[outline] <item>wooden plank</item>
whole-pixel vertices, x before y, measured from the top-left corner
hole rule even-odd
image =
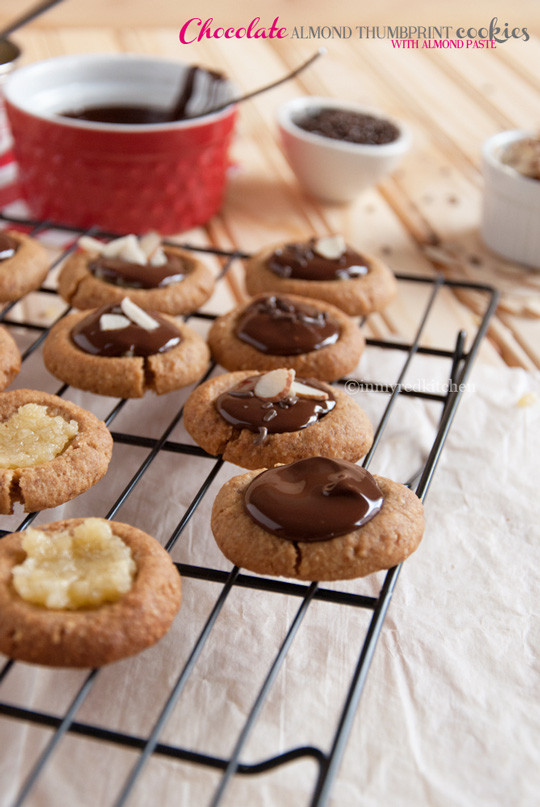
[[[523,128],[533,130],[538,124],[538,113],[540,100],[537,88],[524,81],[499,55],[505,46],[501,44],[492,58],[485,58],[485,51],[444,51],[439,54],[439,64],[445,71],[479,107],[483,107],[501,129]],[[534,41],[521,47],[529,53],[537,48]]]
[[[446,53],[437,61],[415,52],[398,55],[389,51],[389,43],[362,42],[360,46],[341,42],[298,79],[241,106],[232,169],[224,210],[207,227],[189,234],[196,242],[252,251],[270,242],[340,231],[361,249],[383,256],[395,271],[424,273],[443,270],[449,276],[485,280],[495,276],[506,289],[517,288],[511,273],[520,271],[488,254],[476,231],[481,201],[481,180],[474,145],[495,124],[506,94],[522,81],[520,71],[512,71],[512,57],[499,61],[466,59],[473,67],[471,83],[466,81],[466,70]],[[279,103],[306,92],[349,96],[414,121],[416,146],[398,172],[348,206],[325,205],[302,195],[278,143],[275,116]],[[283,74],[313,52],[313,42],[256,43],[243,41],[202,43],[179,50],[176,29],[156,25],[150,28],[123,27],[113,30],[93,26],[83,31],[69,28],[44,34],[42,30],[24,31],[26,60],[84,50],[153,53],[180,60],[189,54],[189,60],[226,70],[245,90]],[[513,362],[525,365],[538,361],[538,353],[529,346],[535,332],[535,321],[522,322],[514,314],[496,329],[493,345]],[[441,345],[458,326],[472,331],[478,301],[471,294],[454,295],[444,292],[444,313],[428,330],[428,339]],[[414,318],[415,295],[407,292],[373,322],[374,333],[383,331],[408,339]],[[468,115],[475,105],[485,76],[502,78],[502,91]],[[219,303],[228,306],[244,295],[242,268],[238,263],[230,273],[231,296]],[[459,260],[450,266],[437,262],[423,247],[460,248]],[[531,83],[525,81],[522,98],[530,99]],[[493,348],[487,348],[487,361],[498,361]],[[527,292],[534,295],[539,287],[532,280]],[[536,307],[523,292],[520,301]],[[469,119],[461,126],[464,110]],[[434,94],[441,96],[434,107]],[[513,300],[508,310],[517,310]]]

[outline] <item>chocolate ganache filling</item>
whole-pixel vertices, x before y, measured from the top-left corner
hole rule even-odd
[[[16,239],[9,235],[5,233],[0,233],[0,261],[6,260],[14,256],[18,248],[19,244]]]
[[[308,242],[288,244],[275,250],[267,260],[266,264],[269,269],[280,277],[306,280],[325,281],[339,280],[355,278],[366,275],[369,270],[369,262],[360,254],[348,247],[338,258],[326,258],[316,252],[316,239],[312,238]]]
[[[316,422],[334,408],[336,404],[335,398],[328,389],[315,379],[305,379],[297,378],[297,381],[308,385],[326,393],[328,397],[324,401],[293,395],[278,401],[265,401],[255,395],[254,388],[261,376],[252,376],[243,380],[238,384],[218,397],[216,404],[217,411],[226,421],[239,428],[245,428],[254,432],[280,433],[301,430]]]
[[[123,328],[105,329],[101,328],[101,319],[104,314],[124,315],[120,305],[113,304],[104,306],[94,311],[74,326],[71,332],[71,339],[78,348],[87,353],[102,357],[119,357],[134,356],[143,357],[165,352],[177,346],[181,341],[181,334],[175,326],[153,311],[147,313],[158,323],[158,327],[148,330],[133,322]]]
[[[224,75],[218,72],[197,66],[189,66],[178,96],[172,108],[138,104],[106,104],[83,107],[65,111],[61,113],[63,117],[92,122],[131,125],[163,124],[186,119],[190,117],[190,104],[196,101],[196,108],[201,109],[201,114],[217,105],[223,100],[219,93],[219,88],[226,80]]]
[[[238,322],[236,333],[237,337],[263,353],[274,355],[297,355],[320,349],[338,341],[340,334],[339,325],[324,312],[310,305],[291,301],[286,297],[270,296],[253,302],[245,311]]]
[[[313,542],[328,540],[351,532],[364,525],[380,511],[383,503],[383,495],[372,475],[365,469],[348,461],[316,457],[312,457],[264,471],[253,479],[244,492],[244,509],[251,519],[265,530],[285,539],[293,541]]]
[[[143,289],[162,288],[183,280],[192,268],[189,262],[179,255],[165,250],[167,260],[165,264],[156,266],[149,264],[137,264],[117,258],[106,258],[101,256],[91,261],[88,267],[90,272],[97,278],[114,285],[129,288]]]

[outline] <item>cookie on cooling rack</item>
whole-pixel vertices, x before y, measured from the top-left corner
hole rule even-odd
[[[313,457],[259,472],[255,470],[233,478],[222,487],[214,502],[211,524],[215,540],[225,556],[234,564],[259,574],[282,576],[309,581],[351,579],[396,566],[416,549],[423,535],[424,521],[422,504],[410,489],[384,477],[374,476],[359,466],[343,460]]]
[[[0,231],[0,302],[5,302],[17,300],[29,292],[39,287],[47,275],[50,264],[50,259],[46,250],[38,241],[27,235],[14,230]]]
[[[184,410],[184,426],[195,442],[211,455],[221,455],[225,460],[250,469],[265,468],[318,454],[356,461],[366,454],[372,444],[373,430],[367,414],[343,391],[321,381],[296,377],[294,370],[282,368],[263,373],[241,371],[220,375],[209,380],[195,389],[186,402]]]
[[[79,249],[65,260],[58,279],[58,290],[62,297],[72,305],[80,309],[89,309],[112,303],[119,303],[127,294],[138,306],[174,315],[189,313],[198,309],[211,295],[214,287],[214,277],[212,271],[191,252],[176,246],[163,245],[159,236],[152,233],[138,239],[135,235],[128,235],[105,244],[93,238],[84,236],[78,241]]]
[[[0,542],[0,651],[11,658],[37,664],[61,667],[97,667],[137,653],[154,644],[167,632],[181,604],[181,578],[167,553],[154,538],[132,526],[99,518],[76,518],[57,522],[5,536]]]
[[[6,388],[19,372],[21,364],[21,357],[18,348],[6,327],[0,326],[0,391]]]
[[[352,371],[356,367],[365,346],[365,340],[356,322],[334,306],[324,302],[288,294],[262,294],[217,319],[210,330],[207,340],[215,360],[227,370],[270,370],[285,367],[294,369],[299,376],[315,378],[326,381],[333,381]]]
[[[88,411],[60,397],[36,390],[19,389],[0,393],[0,514],[11,514],[16,501],[22,503],[27,513],[63,504],[90,488],[106,473],[112,454],[112,438],[104,423]]]
[[[190,327],[168,315],[143,310],[125,296],[120,303],[107,305],[96,310],[71,314],[62,319],[52,328],[43,345],[43,359],[48,370],[59,379],[75,387],[98,394],[126,398],[141,398],[148,389],[160,395],[186,386],[198,380],[209,367],[210,353],[206,342]]]
[[[255,295],[264,292],[292,294],[326,301],[340,308],[351,316],[362,315],[381,310],[396,295],[397,285],[393,273],[385,263],[377,258],[360,253],[346,244],[343,236],[337,235],[318,239],[312,238],[306,241],[274,245],[261,250],[248,260],[245,266],[246,288],[250,294]]]

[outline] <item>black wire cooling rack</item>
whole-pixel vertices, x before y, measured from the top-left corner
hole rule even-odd
[[[32,798],[60,746],[82,737],[97,740],[105,756],[115,748],[130,749],[134,757],[120,789],[106,802],[117,807],[126,804],[143,780],[150,759],[161,757],[178,766],[197,766],[201,776],[210,771],[218,775],[208,792],[212,793],[204,804],[216,807],[222,804],[233,777],[251,777],[255,787],[249,805],[257,805],[257,776],[307,759],[316,765],[305,803],[313,807],[326,805],[335,782],[376,645],[400,571],[400,565],[386,572],[376,595],[322,586],[315,582],[309,585],[246,574],[236,567],[230,570],[198,565],[194,563],[176,563],[183,577],[204,582],[216,592],[210,612],[167,692],[162,692],[162,706],[154,721],[144,734],[79,719],[77,714],[103,672],[95,669],[86,674],[67,707],[63,711],[30,709],[1,696],[6,684],[25,674],[24,665],[7,660],[0,672],[0,724],[14,720],[35,732],[46,730],[47,740],[40,744],[23,776],[24,782],[11,805],[33,804]],[[489,286],[434,277],[397,274],[400,287],[410,283],[425,289],[426,304],[410,342],[367,339],[367,352],[375,347],[400,358],[396,377],[377,384],[364,379],[341,379],[338,383],[384,397],[385,402],[376,428],[374,442],[363,464],[368,466],[383,437],[400,397],[410,396],[431,401],[438,407],[437,422],[425,462],[404,481],[424,500],[481,341],[497,303],[497,293]],[[162,738],[173,710],[178,707],[190,679],[198,675],[197,663],[203,651],[213,644],[216,622],[232,592],[239,589],[270,593],[296,601],[296,610],[282,638],[277,640],[277,651],[262,671],[257,665],[258,680],[263,680],[242,724],[231,739],[231,752],[226,758]],[[294,745],[251,764],[243,761],[243,751],[309,610],[316,601],[355,608],[369,619],[360,621],[353,673],[339,709],[330,722],[333,727],[318,745]],[[182,417],[182,404],[158,436],[145,436],[140,429],[115,430],[113,424],[128,402],[106,399],[111,405],[103,419],[111,430],[116,446],[137,449],[136,459],[129,459],[130,479],[97,514],[113,519],[129,497],[136,497],[139,483],[157,458],[163,454],[195,458],[205,464],[198,488],[173,530],[161,537],[168,552],[177,545],[223,465],[223,460],[210,457],[197,447],[174,436]],[[428,319],[443,288],[476,293],[484,307],[475,334],[455,333],[450,347],[430,348],[421,345]],[[23,316],[14,302],[3,307],[0,319],[15,335],[16,340],[25,342],[23,361],[30,361],[36,356],[52,322],[45,324]],[[429,355],[446,367],[447,384],[440,392],[408,386],[404,380],[415,355]],[[76,239],[81,231],[41,222],[2,216],[4,224],[22,226],[36,237],[55,231]],[[234,262],[247,256],[241,253],[207,249],[221,265],[221,279]],[[28,527],[40,514],[32,513],[14,526],[12,515],[0,535]],[[190,324],[211,321],[216,314],[198,312],[188,317]],[[72,247],[67,247],[51,266],[51,270],[61,263]],[[45,284],[36,294],[56,296],[56,292]],[[196,802],[175,799],[169,803],[192,807]],[[65,395],[69,388],[64,384],[55,394]],[[97,773],[89,768],[87,774],[89,783]],[[182,608],[177,619],[190,619]],[[57,318],[64,316],[69,310],[66,306]],[[124,686],[130,686],[129,669]],[[308,700],[310,681],[305,682]],[[77,804],[85,803],[81,793]]]

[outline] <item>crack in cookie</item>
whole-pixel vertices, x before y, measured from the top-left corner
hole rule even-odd
[[[251,424],[235,422],[222,416],[218,407],[220,397],[236,389],[242,394],[242,386],[248,383],[245,392],[251,395],[251,387],[256,388],[257,381],[280,372],[276,370],[269,374],[244,371],[223,374],[210,379],[197,387],[190,395],[184,406],[184,426],[196,443],[213,456],[221,455],[223,459],[246,468],[257,469],[318,454],[331,457],[342,457],[355,462],[366,454],[372,443],[373,429],[367,414],[346,392],[323,382],[310,381],[315,387],[299,384],[298,388],[305,387],[309,394],[325,396],[327,400],[304,400],[293,405],[293,399],[285,397],[278,401],[254,399],[255,420]],[[281,413],[271,421],[264,423],[265,412],[273,411]],[[257,415],[261,416],[265,432],[261,435]],[[236,412],[240,419],[243,415],[241,408]],[[289,409],[282,409],[280,404],[286,406],[291,402]],[[276,431],[271,431],[272,424],[276,424]],[[296,405],[300,416],[294,415]]]
[[[380,570],[389,569],[405,560],[418,546],[423,536],[424,526],[423,506],[414,493],[406,486],[378,475],[371,477],[382,497],[380,508],[358,527],[353,524],[363,519],[361,507],[347,530],[331,537],[312,534],[310,529],[332,535],[335,527],[330,519],[323,523],[314,515],[294,528],[303,530],[306,540],[299,540],[297,535],[279,535],[254,520],[246,509],[246,493],[253,482],[269,474],[306,463],[311,460],[302,461],[266,471],[252,471],[229,480],[219,491],[214,502],[211,519],[211,526],[216,542],[223,553],[232,563],[257,574],[288,577],[307,581],[342,580],[365,576]],[[338,461],[343,468],[339,475],[341,490],[337,494],[348,507],[352,505],[346,468],[348,464]],[[277,507],[281,494],[279,490],[273,500],[271,522],[280,525],[280,514]],[[341,519],[341,504],[339,500],[332,503],[330,510],[337,510]]]
[[[59,379],[75,387],[98,394],[122,398],[140,398],[149,390],[160,395],[192,384],[206,372],[210,359],[209,349],[202,337],[187,325],[168,315],[142,309],[137,306],[125,309],[145,324],[149,318],[156,326],[146,327],[124,315],[122,307],[127,297],[118,304],[107,305],[95,310],[70,314],[54,325],[43,344],[43,360],[48,370]]]

